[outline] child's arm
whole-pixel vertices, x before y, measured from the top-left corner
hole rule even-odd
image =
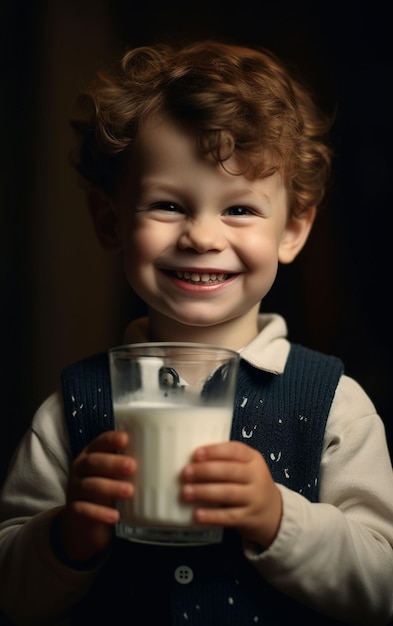
[[[56,623],[76,603],[86,594],[99,567],[105,562],[105,556],[94,565],[83,560],[102,552],[112,531],[111,524],[105,533],[102,517],[94,522],[86,519],[93,508],[100,518],[104,508],[108,510],[112,521],[116,516],[115,510],[78,501],[78,497],[85,495],[86,483],[83,487],[77,477],[90,462],[83,451],[80,459],[74,463],[73,483],[69,488],[67,511],[64,518],[68,476],[71,470],[71,460],[68,449],[68,437],[62,412],[62,404],[59,395],[53,395],[44,403],[35,416],[31,427],[24,438],[10,467],[10,471],[0,496],[0,607],[15,624]],[[81,539],[69,541],[63,529],[57,536],[62,553],[70,560],[68,565],[53,551],[54,523],[56,519],[68,520],[75,532],[83,537],[87,527],[95,530],[93,542],[90,538],[81,550]],[[79,569],[69,566],[73,560],[79,563]]]
[[[184,473],[187,486],[183,492],[187,500],[201,503],[201,508],[196,514],[200,522],[238,528],[244,539],[245,553],[265,579],[282,591],[319,611],[348,623],[381,625],[387,623],[393,614],[393,475],[383,425],[368,397],[356,382],[344,376],[338,387],[327,426],[320,478],[320,502],[312,503],[300,494],[278,484],[282,499],[282,516],[275,537],[266,543],[268,529],[275,530],[271,520],[277,519],[274,490],[267,474],[269,468],[255,458],[259,453],[238,442],[208,447]],[[210,508],[215,501],[218,508]],[[260,536],[256,534],[259,526]]]

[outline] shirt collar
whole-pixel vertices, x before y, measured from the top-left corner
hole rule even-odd
[[[287,339],[287,327],[284,318],[277,314],[273,313],[265,313],[258,316],[258,328],[259,332],[256,338],[239,351],[242,358],[255,367],[266,371],[278,374],[282,373],[284,370],[289,351],[290,345]]]
[[[259,332],[257,337],[239,351],[240,357],[255,367],[276,374],[281,374],[284,370],[289,351],[290,345],[287,338],[287,327],[284,318],[277,314],[273,313],[259,314],[258,321],[258,328]],[[130,322],[126,329],[124,337],[125,343],[138,343],[148,341],[148,317],[143,317]]]

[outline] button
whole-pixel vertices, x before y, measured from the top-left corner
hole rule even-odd
[[[187,584],[191,582],[193,578],[193,572],[191,568],[186,565],[180,565],[175,569],[174,576],[176,581],[180,584]]]

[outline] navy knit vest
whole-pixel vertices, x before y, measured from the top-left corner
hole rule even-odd
[[[129,623],[138,626],[150,624],[160,626],[242,626],[259,624],[274,625],[293,623],[337,624],[337,622],[317,614],[281,593],[265,582],[243,555],[240,538],[235,531],[224,531],[223,543],[217,545],[191,548],[152,546],[116,539],[110,559],[102,571],[93,590],[75,610],[74,624],[91,623],[97,618],[115,624],[129,614]],[[284,373],[278,375],[259,370],[241,359],[237,386],[231,439],[245,442],[262,453],[276,482],[302,494],[312,502],[318,501],[318,479],[326,421],[343,367],[339,359],[292,344]],[[62,372],[64,404],[73,457],[100,432],[113,428],[113,422],[107,353],[103,353],[75,363]],[[189,584],[180,584],[174,574],[184,565],[194,576]]]

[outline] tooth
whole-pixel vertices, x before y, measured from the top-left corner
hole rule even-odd
[[[189,280],[195,283],[201,282],[203,283],[216,282],[214,281],[223,282],[228,275],[224,273],[202,273],[186,271],[182,271],[176,270],[176,276],[180,279]]]

